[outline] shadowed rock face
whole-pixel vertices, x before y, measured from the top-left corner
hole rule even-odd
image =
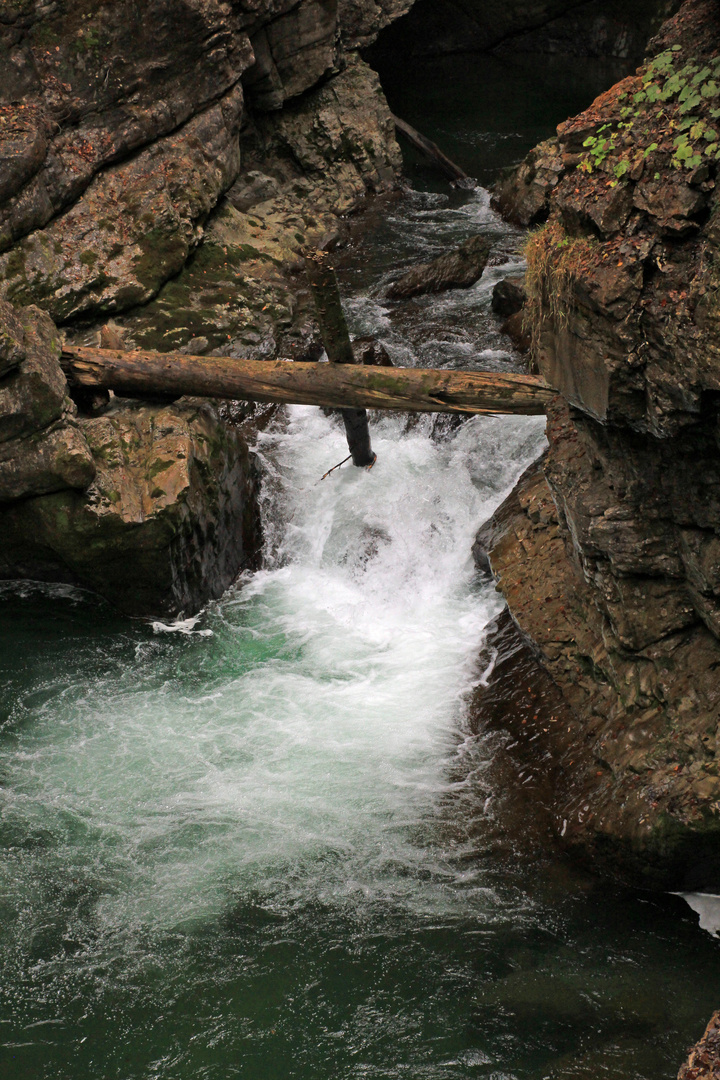
[[[53,322],[36,307],[15,311],[8,303],[0,301],[0,503],[67,488],[84,489],[94,478],[95,467],[90,450],[77,425],[75,407],[69,396],[65,378],[59,365],[60,339]]]
[[[523,0],[416,0],[412,10],[385,31],[371,52],[373,59],[392,63],[393,56],[410,55],[418,57],[467,52],[501,51],[550,53],[640,59],[648,38],[680,4],[671,0],[539,0],[530,4]]]
[[[204,402],[164,405],[122,403],[111,408],[101,417],[80,420],[81,431],[92,453],[96,469],[95,481],[83,492],[67,490],[43,498],[27,499],[4,508],[2,516],[4,541],[0,562],[0,576],[71,582],[95,590],[129,615],[173,615],[192,612],[226,589],[243,566],[252,565],[258,546],[254,467],[242,434],[222,424],[215,410]]]
[[[627,877],[675,887],[720,889],[720,462],[719,418],[720,362],[717,303],[720,242],[716,161],[673,163],[675,130],[666,125],[684,103],[635,100],[654,77],[649,68],[601,96],[587,112],[561,125],[551,154],[556,170],[552,186],[541,177],[548,223],[527,246],[529,310],[538,369],[562,394],[548,414],[549,450],[542,470],[532,475],[478,538],[519,625],[534,643],[579,723],[571,723],[563,753],[573,766],[555,792],[555,826],[566,844]],[[689,0],[652,45],[655,54],[676,45],[672,63],[694,75],[720,54],[719,8],[715,0]],[[636,105],[646,144],[619,126],[628,100]],[[618,133],[606,155],[590,155],[599,128]],[[720,94],[714,81],[691,108],[716,108]],[[521,168],[515,190],[523,208],[533,160]]]

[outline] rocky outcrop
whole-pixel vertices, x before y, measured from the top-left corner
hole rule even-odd
[[[649,35],[680,5],[672,0],[539,0],[530,4],[521,0],[417,0],[409,14],[399,20],[383,33],[372,53],[373,62],[404,55],[423,57],[457,53],[496,51],[531,52],[641,59]]]
[[[59,364],[60,340],[53,322],[36,307],[17,312],[7,303],[0,301],[0,502],[8,501],[68,488],[84,489],[94,478],[95,467],[90,450],[77,424],[75,406],[69,397],[66,381]]]
[[[492,245],[486,236],[479,235],[468,238],[457,250],[441,256],[429,262],[414,267],[387,288],[387,296],[394,300],[408,299],[417,295],[439,292],[454,288],[468,288],[477,282],[484,271]]]
[[[62,322],[79,315],[118,312],[143,304],[153,297],[168,279],[178,273],[203,235],[202,223],[238,173],[240,160],[238,135],[243,103],[242,91],[238,86],[212,107],[191,119],[177,131],[140,152],[125,164],[110,167],[94,178],[75,204],[46,227],[18,241],[0,260],[0,293],[15,304],[41,303],[56,321]]]
[[[367,193],[391,189],[400,164],[393,123],[376,77],[352,50],[411,4],[388,0],[248,0],[232,5],[219,0],[155,0],[141,7],[127,0],[100,6],[79,0],[17,1],[0,10],[0,295],[0,445],[0,575],[68,581],[95,589],[130,614],[188,614],[222,591],[257,554],[253,463],[241,431],[200,404],[92,400],[76,392],[79,416],[58,364],[59,336],[49,314],[75,342],[96,343],[101,332],[115,345],[258,356],[318,356],[321,348],[310,297],[298,278],[300,248],[339,234],[339,217],[360,208]]]
[[[215,409],[203,402],[135,403],[116,398],[100,417],[78,416],[59,362],[60,337],[51,319],[37,308],[14,309],[0,301],[0,356],[6,371],[0,380],[0,577],[63,581],[91,588],[131,615],[170,614],[195,611],[212,596],[218,596],[257,555],[259,541],[254,464],[241,430],[222,421]]]
[[[573,768],[555,790],[553,810],[557,832],[567,845],[629,878],[662,886],[717,889],[720,885],[720,779],[718,775],[720,632],[720,444],[718,440],[720,359],[716,304],[719,249],[715,113],[720,107],[718,6],[709,0],[689,0],[652,47],[657,58],[597,100],[585,114],[559,126],[558,147],[563,167],[548,201],[549,221],[527,245],[529,315],[538,369],[562,394],[548,416],[549,450],[542,470],[532,475],[478,537],[512,613],[550,671],[574,717],[557,740],[553,757]]]
[[[182,346],[194,337],[207,337],[209,350],[237,341],[266,355],[284,341],[291,352],[309,336],[310,313],[292,277],[300,246],[337,229],[337,217],[358,209],[366,193],[391,188],[400,164],[391,118],[375,75],[348,49],[399,13],[396,3],[355,2],[338,11],[336,0],[280,0],[231,7],[216,0],[187,0],[179,6],[155,0],[138,27],[136,6],[124,2],[106,10],[66,0],[42,9],[25,5],[0,16],[0,29],[14,64],[0,91],[0,141],[5,133],[6,169],[0,191],[0,251],[0,295],[17,304],[37,303],[61,324],[78,319],[104,321],[108,315],[141,310],[172,280],[158,307],[138,318],[145,339],[158,315],[154,346]],[[207,236],[208,249],[195,267],[190,260]],[[239,298],[230,318],[229,293]],[[185,322],[192,322],[192,333],[182,337]],[[192,71],[192,78],[180,78],[177,70]]]
[[[687,1060],[681,1068],[678,1074],[678,1080],[718,1080],[720,1076],[720,1012],[714,1014],[702,1038],[691,1050]]]
[[[3,542],[0,558],[0,577],[63,581],[93,589],[129,615],[173,615],[195,612],[209,599],[220,595],[257,556],[259,538],[253,461],[241,432],[221,421],[215,409],[205,402],[181,401],[170,405],[121,402],[117,402],[100,417],[80,419],[81,432],[91,451],[96,475],[85,491],[66,490],[0,507]]]

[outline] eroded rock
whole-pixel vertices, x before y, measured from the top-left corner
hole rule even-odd
[[[122,403],[100,417],[81,420],[78,425],[91,450],[98,474],[86,492],[65,491],[26,500],[0,509],[4,541],[0,558],[0,576],[66,581],[91,588],[129,614],[174,616],[182,612],[191,613],[225,590],[243,566],[250,565],[258,550],[254,464],[240,431],[222,422],[214,408],[206,403],[189,401],[167,406]]]
[[[428,263],[418,265],[388,287],[387,296],[393,300],[407,299],[419,295],[444,291],[453,288],[468,288],[477,282],[484,271],[491,248],[491,242],[486,236],[478,235],[467,239],[456,251],[443,255]]]
[[[127,163],[111,167],[94,180],[74,206],[46,228],[31,234],[0,259],[0,293],[17,304],[41,303],[54,319],[63,321],[80,314],[122,311],[149,300],[169,277],[177,274],[202,236],[202,223],[223,191],[229,187],[239,170],[238,130],[242,111],[242,92],[237,88],[216,105],[187,122],[179,131],[162,139]]]

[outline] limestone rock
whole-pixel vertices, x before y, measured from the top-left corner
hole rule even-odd
[[[336,46],[337,8],[336,0],[305,0],[270,21],[251,37],[256,62],[245,75],[244,82],[254,106],[259,109],[272,110],[281,108],[285,101],[307,91],[335,67],[337,60]]]
[[[523,163],[498,184],[492,199],[492,206],[507,219],[525,227],[536,224],[546,219],[549,212],[549,198],[564,174],[565,167],[557,140],[551,139],[540,144],[530,152]]]
[[[477,282],[484,271],[491,247],[491,241],[483,234],[468,239],[455,251],[427,263],[416,266],[388,288],[387,296],[393,300],[407,299],[417,295],[440,292],[452,288],[468,288]]]
[[[59,322],[81,314],[120,311],[149,300],[167,279],[178,272],[202,235],[202,223],[222,192],[230,186],[239,168],[238,130],[242,109],[242,92],[238,87],[215,105],[186,123],[180,130],[156,142],[128,162],[111,167],[95,179],[75,205],[46,228],[31,234],[0,259],[0,293],[17,304],[40,303]]]
[[[572,535],[556,507],[544,474],[552,459],[551,455],[526,473],[511,496],[479,532],[474,553],[481,565],[489,564],[515,620],[559,688],[566,719],[555,728],[535,709],[518,735],[533,738],[533,754],[551,774],[549,792],[556,833],[573,853],[600,869],[630,881],[660,888],[715,889],[720,885],[720,783],[715,756],[720,744],[720,692],[714,672],[720,660],[720,643],[682,602],[682,588],[661,578],[648,589],[642,579],[613,579],[621,588],[605,601],[594,577],[584,573],[574,557]],[[561,453],[575,454],[572,427],[556,434],[565,442]],[[516,735],[511,714],[504,723]]]
[[[26,353],[24,345],[24,332],[21,320],[11,305],[5,301],[0,301],[0,378],[18,366],[25,357]]]
[[[379,31],[409,11],[415,0],[338,0],[338,12],[343,42],[350,48],[366,47],[376,39]]]
[[[16,317],[22,328],[25,357],[15,368],[0,381],[0,443],[43,429],[59,419],[71,405],[67,396],[67,383],[58,362],[60,353],[60,341],[56,328],[48,316],[37,308],[28,308],[17,313]]]
[[[86,493],[66,491],[27,500],[0,508],[0,519],[4,540],[0,558],[0,576],[68,581],[93,589],[129,614],[169,616],[197,611],[209,598],[221,595],[242,567],[253,561],[258,541],[254,494],[254,467],[244,439],[236,429],[224,425],[211,405],[189,401],[168,406],[134,405],[115,406],[102,417],[80,420],[80,428],[92,451],[97,468],[96,478]]]
[[[77,199],[100,169],[178,128],[231,90],[254,60],[246,29],[258,15],[239,12],[220,0],[154,0],[141,6],[130,0],[89,7],[75,4],[24,5],[4,12],[0,28],[3,63],[0,78],[0,155],[11,155],[12,168],[3,168],[0,189],[0,250],[34,229],[40,228]]]
[[[491,306],[494,313],[502,317],[507,318],[521,311],[525,304],[527,299],[524,276],[515,276],[502,279],[493,287]]]
[[[95,478],[96,466],[86,440],[72,419],[64,418],[41,431],[0,443],[0,503],[6,502],[70,488],[85,490]]]

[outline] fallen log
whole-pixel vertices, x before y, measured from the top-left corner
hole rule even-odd
[[[478,187],[477,181],[466,173],[442,152],[436,144],[424,136],[408,123],[397,116],[393,116],[393,122],[397,133],[405,138],[411,146],[440,169],[451,181],[459,186],[470,189]]]
[[[61,363],[71,384],[90,387],[102,387],[122,393],[184,395],[341,408],[367,408],[422,412],[542,414],[555,391],[539,376],[514,374],[300,362],[281,360],[266,361],[143,351],[124,351],[63,345]]]
[[[356,360],[342,306],[337,278],[327,251],[318,250],[305,256],[306,271],[314,299],[321,334],[328,358],[331,363],[346,364],[355,364]],[[372,449],[367,412],[364,408],[343,408],[341,412],[350,453],[354,465],[370,467],[376,462],[376,456]]]

